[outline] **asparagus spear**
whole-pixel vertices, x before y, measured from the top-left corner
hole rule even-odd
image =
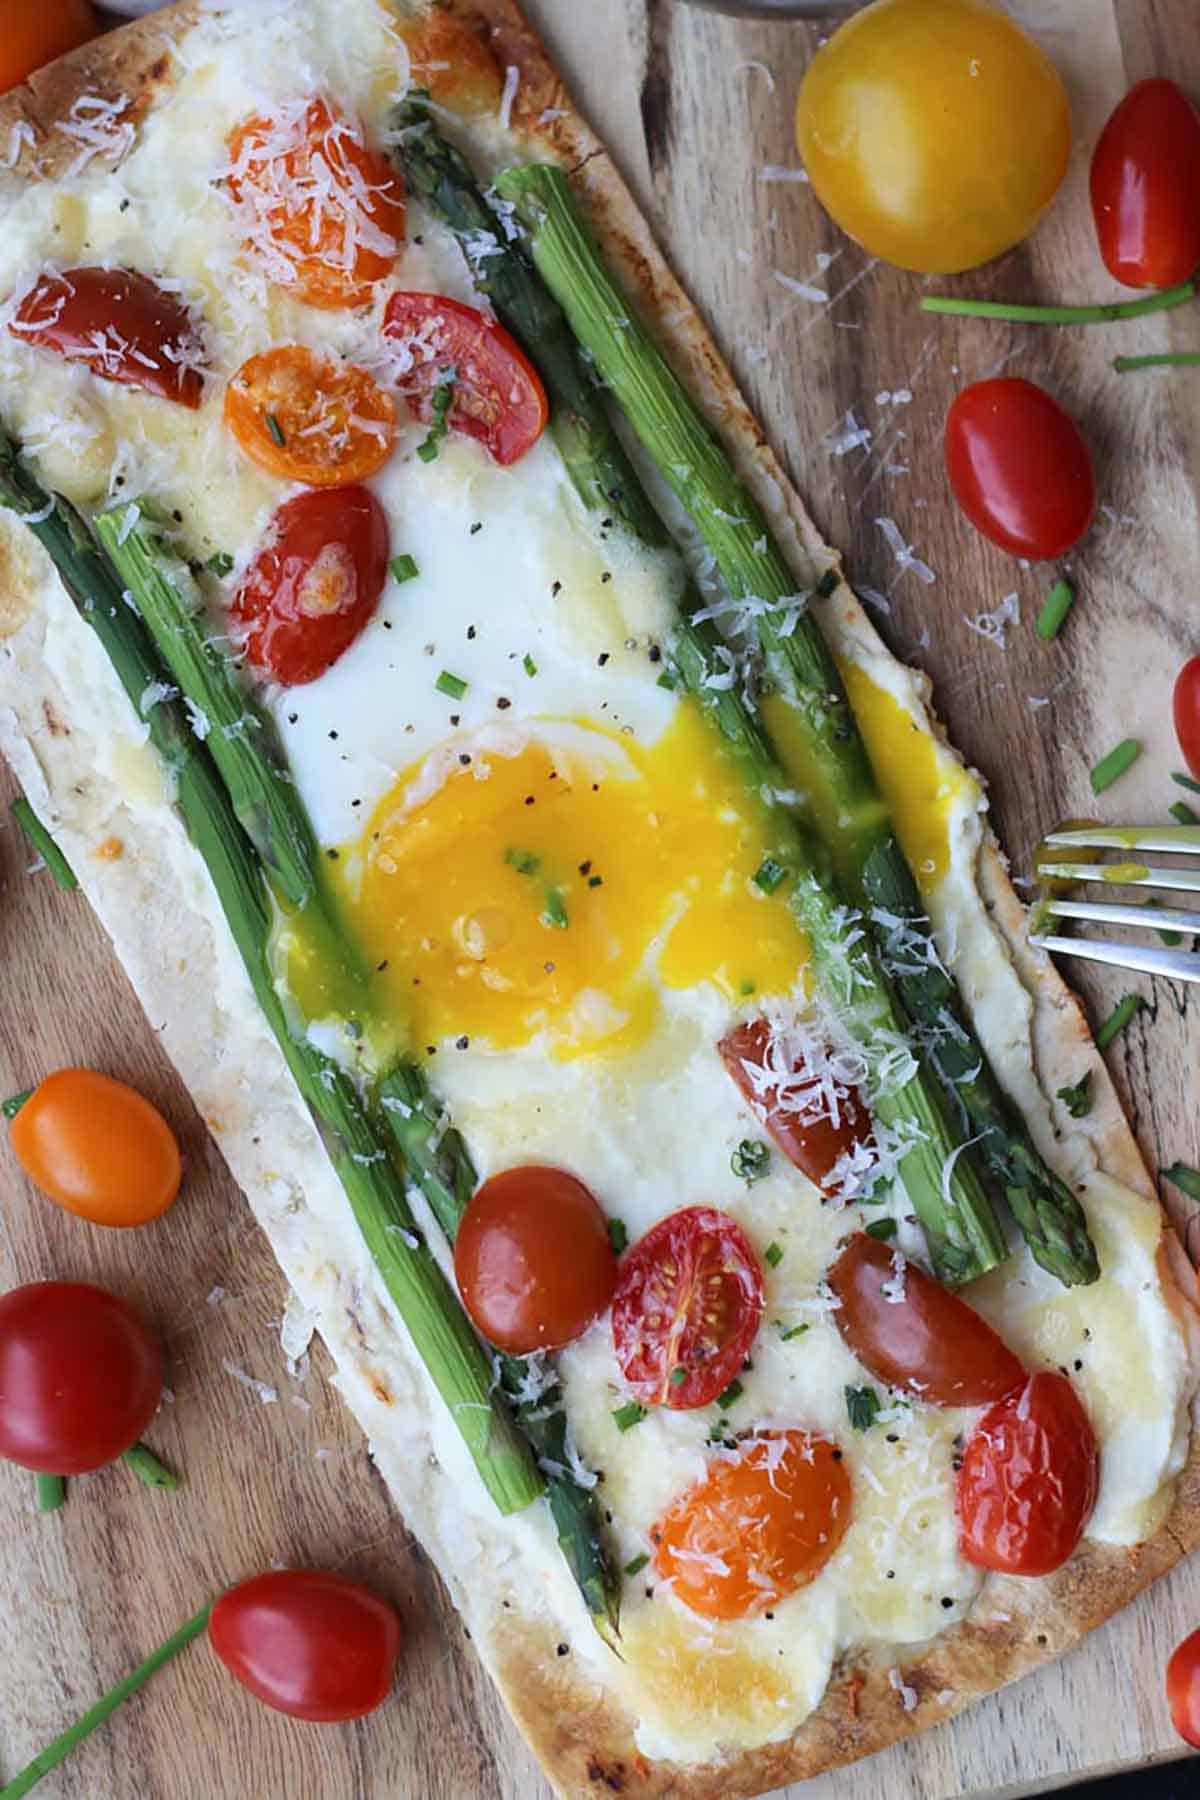
[[[258,1002],[317,1127],[371,1254],[423,1361],[496,1504],[506,1514],[527,1507],[543,1490],[526,1448],[506,1412],[494,1401],[489,1361],[412,1215],[390,1150],[388,1128],[377,1107],[363,1101],[341,1068],[291,1032],[270,969],[272,902],[256,858],[206,750],[196,737],[180,701],[160,698],[165,670],[138,614],[125,602],[120,585],[73,506],[42,488],[6,433],[0,431],[0,503],[22,517],[47,551],[82,618],[94,629],[152,743],[174,778],[176,799],[187,829],[208,870]]]
[[[803,736],[807,769],[820,821],[837,823],[842,877],[866,914],[891,913],[928,938],[929,928],[915,883],[894,834],[836,664],[815,619],[803,609],[805,601],[758,505],[733,470],[721,445],[617,289],[579,216],[564,173],[546,165],[508,169],[497,180],[498,193],[518,206],[536,268],[564,309],[581,347],[620,405],[655,467],[695,522],[735,599],[753,598],[756,629],[769,678],[793,710]],[[907,956],[895,965],[894,979],[903,1004],[934,1050],[935,1066],[963,1128],[977,1138],[980,1156],[1003,1189],[1034,1257],[1066,1284],[1093,1282],[1100,1272],[1084,1214],[1073,1192],[1044,1164],[1023,1121],[1000,1087],[967,1018],[956,989],[931,955],[926,962]]]
[[[287,842],[301,886],[322,899],[320,957],[336,959],[355,972],[362,968],[358,953],[323,884],[319,851],[306,810],[285,768],[271,756],[271,724],[247,697],[229,660],[206,636],[200,599],[186,566],[171,553],[159,524],[143,507],[132,521],[124,505],[97,518],[96,530],[195,715],[209,721],[207,738],[232,803],[244,821],[260,822],[265,843]],[[592,1493],[575,1479],[567,1449],[567,1422],[560,1389],[534,1379],[524,1359],[501,1356],[496,1363],[499,1382],[547,1480],[548,1498],[562,1550],[593,1617],[617,1631],[619,1586]],[[408,1170],[451,1243],[478,1180],[462,1136],[450,1125],[417,1064],[401,1057],[379,1078],[377,1097],[382,1117],[403,1151]],[[538,1387],[537,1405],[523,1398]],[[364,1011],[370,1006],[365,985],[361,995]]]

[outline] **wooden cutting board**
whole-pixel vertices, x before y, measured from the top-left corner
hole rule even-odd
[[[789,126],[795,87],[820,34],[812,27],[734,23],[668,0],[529,0],[589,116],[611,145],[817,519],[859,585],[875,590],[885,636],[933,675],[939,707],[960,746],[989,778],[1000,832],[1021,874],[1041,831],[1063,816],[1092,813],[1087,769],[1123,736],[1143,739],[1143,761],[1102,803],[1109,819],[1161,819],[1172,797],[1168,686],[1180,662],[1199,647],[1200,373],[1117,378],[1107,365],[1114,350],[1200,344],[1195,313],[1067,334],[931,319],[915,310],[922,283],[876,264],[838,236],[803,183],[767,180],[764,170],[796,164]],[[544,1800],[548,1791],[490,1688],[428,1564],[387,1502],[358,1433],[334,1396],[319,1345],[303,1378],[288,1376],[277,1333],[286,1293],[270,1255],[81,899],[60,894],[9,828],[0,829],[0,1094],[19,1089],[58,1065],[81,1061],[128,1077],[162,1104],[187,1149],[187,1193],[163,1222],[137,1233],[100,1233],[36,1198],[0,1142],[0,1289],[51,1275],[96,1279],[138,1301],[168,1345],[172,1396],[150,1436],[186,1479],[177,1495],[150,1494],[119,1469],[73,1484],[68,1509],[47,1520],[34,1514],[30,1481],[0,1464],[0,1782],[225,1583],[278,1562],[338,1567],[369,1579],[400,1604],[410,1636],[398,1695],[377,1718],[346,1728],[303,1727],[262,1710],[223,1676],[202,1643],[160,1676],[39,1791],[69,1800]],[[911,1745],[789,1793],[802,1800],[945,1800],[964,1793],[1004,1797],[1177,1752],[1162,1697],[1162,1669],[1172,1644],[1200,1623],[1200,1569],[1185,1566],[1069,1657]],[[1074,564],[1081,600],[1062,640],[1043,646],[1031,633],[1048,574],[1020,568],[973,536],[948,505],[938,449],[946,404],[962,382],[1003,368],[1048,382],[1082,419],[1098,454],[1105,515]],[[1128,82],[1168,72],[1200,94],[1196,0],[1029,0],[1022,6],[1065,70],[1084,147]],[[1109,1056],[1150,1162],[1199,1161],[1200,1006],[1157,981],[1080,977],[1095,1018],[1130,986],[1149,1003]],[[1111,293],[1092,246],[1082,149],[1063,195],[1032,243],[960,286],[979,296],[1086,299]],[[892,518],[938,578],[930,586],[897,569],[876,519]],[[1003,651],[969,625],[1014,592],[1020,612]],[[873,433],[870,446],[837,458],[827,448],[850,412]]]

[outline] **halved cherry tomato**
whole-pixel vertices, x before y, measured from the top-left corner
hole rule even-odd
[[[497,322],[472,307],[438,294],[400,291],[389,300],[383,329],[386,336],[410,352],[413,367],[397,381],[397,388],[419,419],[431,418],[433,388],[452,370],[455,384],[448,419],[449,427],[482,443],[496,462],[507,467],[531,449],[547,423],[548,405],[540,375],[510,334]]]
[[[8,328],[24,341],[54,350],[68,360],[84,363],[95,374],[116,383],[133,386],[196,410],[202,401],[203,378],[197,365],[204,353],[193,322],[185,306],[142,273],[127,270],[86,267],[41,275],[22,299]]]
[[[737,1376],[760,1325],[764,1302],[762,1269],[744,1232],[729,1216],[713,1208],[689,1207],[669,1215],[649,1230],[622,1260],[612,1311],[613,1344],[627,1383],[639,1401],[685,1410],[706,1406]]]
[[[1183,667],[1176,681],[1173,698],[1174,724],[1177,738],[1185,760],[1193,776],[1200,781],[1200,655],[1190,659]]]
[[[978,1406],[998,1401],[1025,1382],[1024,1366],[981,1315],[896,1251],[864,1233],[857,1233],[829,1269],[826,1280],[841,1305],[833,1315],[840,1334],[859,1361],[880,1380],[913,1393],[927,1403],[949,1406]]]
[[[734,1619],[761,1613],[814,1579],[837,1550],[851,1518],[851,1483],[840,1451],[834,1443],[801,1430],[769,1431],[745,1441],[734,1454],[721,1456],[701,1481],[683,1494],[650,1532],[656,1572],[671,1583],[675,1596],[692,1610],[709,1618]]]
[[[363,369],[327,361],[301,345],[279,346],[248,359],[229,382],[224,403],[224,418],[244,451],[270,474],[320,487],[340,486],[366,479],[386,463],[394,448],[395,410],[393,401]]]
[[[1134,288],[1167,288],[1188,280],[1200,267],[1200,114],[1182,90],[1171,80],[1157,77],[1136,84],[1111,114],[1097,143],[1092,160],[1090,179],[1091,200],[1100,249],[1106,267],[1116,279]]]
[[[507,1170],[485,1181],[469,1203],[459,1227],[454,1246],[455,1273],[465,1307],[481,1333],[501,1349],[516,1354],[561,1347],[579,1337],[610,1303],[618,1273],[603,1211],[587,1187],[567,1172],[552,1167],[526,1166]]]
[[[267,543],[246,574],[232,604],[232,618],[247,631],[246,649],[253,666],[285,685],[296,686],[316,679],[335,663],[360,634],[373,615],[388,574],[389,532],[385,513],[370,491],[358,485],[302,493],[279,508],[271,523]]]
[[[222,1595],[212,1608],[207,1631],[214,1652],[234,1678],[267,1706],[296,1718],[317,1722],[343,1722],[370,1714],[384,1702],[391,1688],[401,1641],[400,1619],[391,1605],[364,1585],[345,1576],[317,1571],[279,1570],[248,1579]]]
[[[1176,1732],[1192,1747],[1200,1749],[1200,1629],[1181,1642],[1168,1662],[1166,1681],[1168,1702]]]
[[[437,103],[466,115],[495,114],[499,109],[503,85],[498,64],[480,33],[449,12],[435,8],[398,28],[409,50],[411,84],[416,88],[425,89]]]
[[[156,1107],[123,1082],[92,1070],[70,1067],[45,1078],[13,1119],[10,1132],[13,1149],[26,1174],[47,1195],[71,1213],[100,1225],[129,1228],[159,1217],[173,1202],[179,1190],[182,1166],[177,1139]]]
[[[0,6],[0,93],[15,86],[39,68],[87,41],[98,33],[99,26],[88,0],[55,0],[53,5],[32,5],[29,0],[5,0]]]
[[[1086,443],[1075,422],[1046,391],[1023,379],[1005,377],[978,382],[961,391],[951,407],[945,429],[945,457],[952,490],[967,519],[987,538],[1012,554],[1034,560],[1055,558],[1073,547],[1089,528],[1095,511],[1096,494],[1092,460]]]
[[[250,248],[263,260],[268,277],[314,307],[333,310],[370,304],[373,285],[392,271],[405,231],[405,200],[400,178],[384,156],[365,147],[360,128],[335,112],[326,99],[319,97],[277,119],[249,118],[231,135],[229,189],[243,220]]]
[[[726,1069],[758,1118],[785,1155],[820,1189],[841,1158],[870,1137],[871,1116],[857,1093],[846,1089],[837,1096],[837,1117],[830,1113],[824,1091],[779,1066],[779,1054],[767,1019],[759,1018],[738,1025],[717,1045]]]
[[[1091,1423],[1069,1379],[1058,1373],[1038,1372],[983,1415],[967,1443],[957,1484],[960,1552],[968,1562],[1006,1574],[1043,1576],[1060,1567],[1073,1554],[1093,1509],[1098,1491],[1099,1451]]]
[[[0,1298],[0,1455],[33,1471],[72,1476],[99,1468],[119,1457],[137,1441],[156,1411],[162,1391],[163,1363],[160,1348],[132,1308],[118,1297],[90,1284],[47,1281],[19,1287]]]

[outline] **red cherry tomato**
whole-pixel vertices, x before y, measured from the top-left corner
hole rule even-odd
[[[1200,113],[1178,86],[1168,79],[1146,79],[1132,88],[1111,115],[1095,147],[1090,174],[1091,201],[1101,253],[1106,266],[1115,279],[1134,288],[1167,288],[1188,280],[1200,266]]]
[[[992,1406],[979,1421],[964,1451],[957,1487],[961,1555],[970,1563],[1006,1574],[1037,1576],[1051,1573],[1065,1563],[1075,1549],[1094,1506],[1098,1488],[1099,1452],[1092,1426],[1071,1382],[1062,1374],[1041,1372],[1030,1376],[1023,1387]]]
[[[502,326],[474,308],[438,294],[399,291],[388,303],[383,330],[387,337],[410,352],[413,367],[397,381],[397,389],[420,419],[432,417],[432,391],[447,371],[454,370],[453,398],[448,416],[449,427],[482,443],[496,462],[506,466],[515,462],[533,446],[547,423],[548,404],[539,374],[514,339]]]
[[[312,490],[285,503],[274,516],[267,543],[245,576],[232,604],[233,619],[247,631],[246,648],[253,666],[289,687],[313,681],[331,667],[353,643],[373,615],[387,576],[389,536],[385,513],[372,494],[361,486]]]
[[[927,1403],[949,1406],[979,1406],[999,1400],[1023,1384],[1026,1370],[990,1325],[970,1306],[887,1245],[863,1233],[857,1233],[830,1268],[826,1280],[842,1306],[832,1315],[847,1346],[872,1374],[892,1386],[905,1389]]]
[[[715,1209],[692,1207],[675,1212],[656,1224],[623,1258],[612,1310],[613,1343],[626,1381],[639,1401],[687,1410],[712,1402],[738,1374],[759,1327],[764,1303],[762,1271],[746,1235],[730,1217]]]
[[[516,1354],[559,1348],[579,1337],[609,1304],[618,1273],[603,1211],[587,1187],[564,1170],[531,1165],[504,1171],[485,1182],[469,1203],[459,1227],[454,1246],[455,1274],[466,1309],[482,1334],[501,1349]]]
[[[780,1064],[787,1047],[775,1044],[770,1025],[764,1017],[738,1025],[719,1042],[718,1049],[729,1074],[783,1154],[820,1189],[841,1158],[870,1136],[871,1117],[856,1090],[842,1089],[837,1094],[837,1117],[831,1115],[827,1090],[803,1079],[803,1073]]]
[[[0,1455],[27,1468],[46,1474],[77,1475],[99,1468],[119,1457],[137,1441],[153,1416],[161,1396],[163,1373],[161,1350],[131,1306],[103,1289],[83,1283],[46,1281],[17,1288],[0,1298]]]
[[[1168,1701],[1175,1729],[1187,1744],[1200,1750],[1200,1629],[1179,1643],[1168,1664],[1166,1682]]]
[[[1084,535],[1094,516],[1096,497],[1091,455],[1077,425],[1049,394],[1029,381],[1006,377],[975,383],[958,395],[949,412],[945,432],[945,456],[953,495],[972,524],[995,544],[1017,556],[1039,561],[1063,555]]]
[[[207,1630],[214,1651],[237,1681],[268,1706],[293,1717],[316,1722],[342,1722],[364,1716],[380,1706],[391,1688],[401,1640],[400,1620],[392,1606],[363,1585],[344,1576],[316,1571],[282,1570],[254,1577],[227,1591],[213,1606]]]
[[[97,375],[119,384],[130,385],[196,410],[202,401],[203,378],[197,365],[204,353],[193,322],[183,303],[140,273],[120,269],[80,268],[60,273],[44,273],[22,299],[9,330],[25,341],[54,350],[67,359],[82,362]]]
[[[1176,681],[1173,700],[1174,722],[1176,734],[1182,753],[1193,776],[1200,781],[1200,655],[1190,659],[1183,667]]]

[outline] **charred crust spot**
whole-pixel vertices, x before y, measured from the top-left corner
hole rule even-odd
[[[390,1406],[395,1405],[395,1400],[389,1389],[381,1377],[373,1374],[370,1378],[371,1389],[374,1395],[383,1405]]]
[[[58,715],[48,700],[44,700],[42,707],[43,718],[47,729],[51,736],[57,738],[68,737],[70,733],[70,728]]]
[[[625,1792],[627,1787],[627,1772],[624,1762],[604,1763],[594,1755],[588,1762],[588,1778],[592,1783],[605,1788],[610,1792],[620,1794]]]

